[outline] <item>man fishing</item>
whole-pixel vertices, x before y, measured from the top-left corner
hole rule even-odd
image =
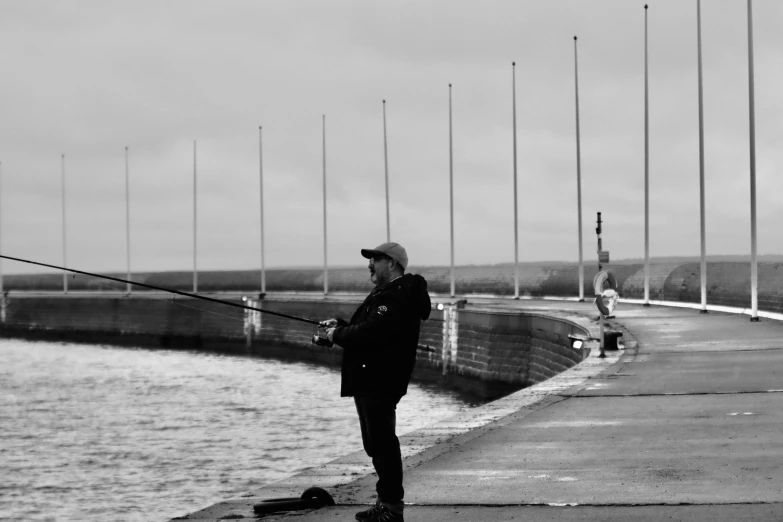
[[[370,277],[375,287],[353,315],[349,323],[339,319],[331,319],[320,322],[326,329],[326,338],[344,348],[341,370],[341,397],[354,397],[359,419],[364,450],[371,458],[378,477],[376,505],[356,514],[356,519],[363,522],[403,522],[404,495],[402,466],[399,440],[396,435],[396,405],[405,394],[415,364],[421,321],[429,318],[431,307],[426,280],[419,275],[405,274],[404,270],[408,265],[408,257],[404,247],[392,242],[382,244],[374,249],[361,249],[361,255],[369,260]]]

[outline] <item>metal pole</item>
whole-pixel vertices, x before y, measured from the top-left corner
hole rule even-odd
[[[65,155],[64,152],[61,156],[61,160],[62,200],[62,241],[63,265],[67,267],[66,234],[66,206],[65,183]],[[63,291],[66,295],[68,292],[68,283],[67,274],[63,273]]]
[[[519,277],[518,254],[518,188],[517,176],[518,172],[517,167],[518,162],[517,147],[516,97],[515,76],[515,62],[512,62],[512,116],[513,138],[513,170],[514,230],[514,299],[519,299]]]
[[[198,277],[197,266],[197,145],[196,140],[194,140],[193,147],[193,268],[193,293],[197,293],[198,282],[197,275]]]
[[[259,125],[259,169],[260,191],[260,233],[261,255],[261,293],[266,293],[265,274],[264,229],[264,205],[263,182],[263,165],[262,142],[262,127]]]
[[[754,75],[753,42],[752,13],[752,0],[747,0],[748,20],[748,63],[749,85],[749,129],[750,151],[750,175],[751,209],[751,309],[752,313],[750,321],[754,322],[759,321],[758,310],[757,281],[758,283],[757,258],[756,183],[755,131]]]
[[[125,148],[125,171],[126,205],[126,251],[127,273],[127,278],[131,282],[130,244],[130,223],[129,200],[129,149],[127,145]],[[127,294],[130,294],[132,290],[132,284],[128,282],[126,286],[126,290]]]
[[[450,296],[455,297],[455,278],[454,255],[454,220],[453,197],[453,143],[452,120],[452,84],[449,84],[449,169],[450,191],[450,249],[451,253],[450,266]]]
[[[644,60],[645,69],[644,78],[644,120],[645,178],[645,193],[644,197],[645,205],[645,257],[644,280],[644,306],[650,306],[649,301],[649,283],[650,279],[649,260],[649,109],[648,66],[648,5],[645,4],[645,36],[644,51],[645,55]]]
[[[384,157],[385,175],[386,209],[386,222],[387,242],[390,242],[390,215],[389,192],[389,183],[388,162],[387,139],[386,112],[386,101],[383,99],[383,120],[384,142]]]
[[[602,242],[601,212],[597,212],[597,228],[596,228],[598,247],[598,273],[602,270],[601,260]],[[605,355],[604,351],[605,347],[604,322],[603,324],[604,317],[602,313],[599,308],[599,314],[598,318],[599,326],[599,344],[600,352],[599,357],[604,359]],[[596,303],[603,297],[599,294],[596,294]]]
[[[597,212],[597,228],[596,228],[598,247],[598,271],[600,272],[602,269],[600,254],[602,250],[602,229],[601,225],[602,223],[601,216],[601,212]]]
[[[326,191],[326,138],[325,115],[322,115],[322,122],[323,154],[322,158],[323,164],[323,218],[324,240],[324,295],[328,295],[328,274],[327,251],[327,208],[326,204],[327,200]]]
[[[577,199],[578,221],[578,246],[579,264],[578,268],[579,286],[579,301],[584,302],[584,274],[583,251],[582,228],[582,212],[581,189],[581,158],[580,135],[579,102],[578,75],[577,36],[574,36],[574,45],[575,87],[576,132],[576,155],[577,177]]]
[[[705,206],[705,172],[704,149],[703,114],[703,90],[702,57],[701,18],[701,0],[697,0],[697,39],[698,61],[698,107],[699,129],[699,150],[700,172],[700,225],[701,259],[700,275],[701,281],[701,308],[700,313],[704,314],[708,312],[706,307],[707,301],[707,292],[706,288],[707,276],[706,251],[706,229]]]

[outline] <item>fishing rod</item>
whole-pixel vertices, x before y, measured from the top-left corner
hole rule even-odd
[[[34,261],[4,255],[0,255],[0,258],[56,269],[83,275],[105,279],[121,283],[130,284],[151,289],[203,300],[217,303],[247,310],[255,311],[277,316],[310,324],[321,326],[319,321],[258,308],[223,300],[176,290],[143,283],[126,280],[110,276],[102,275]]]
[[[121,283],[130,284],[146,288],[203,300],[247,310],[255,311],[280,317],[315,325],[323,329],[324,325],[321,322],[301,317],[258,308],[223,300],[143,283],[126,280],[119,278],[87,272],[19,258],[4,255],[0,255],[0,258],[74,273],[113,281]],[[315,334],[312,339],[313,344],[331,347],[333,342],[322,336]],[[433,352],[437,351],[427,346],[418,345],[417,349],[422,351]]]

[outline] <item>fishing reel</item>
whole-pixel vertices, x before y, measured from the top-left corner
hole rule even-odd
[[[315,333],[312,338],[311,342],[316,345],[328,347],[332,347],[334,343],[327,338],[325,334],[321,335],[324,332],[318,331],[320,332]],[[325,328],[320,326],[319,330],[322,328]]]
[[[331,347],[335,344],[327,338],[323,329],[339,326],[347,326],[350,324],[343,319],[339,319],[334,320],[324,321],[319,324],[319,331],[313,335],[311,342],[316,345],[328,347]]]

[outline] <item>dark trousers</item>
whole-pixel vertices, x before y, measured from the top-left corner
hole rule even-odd
[[[396,512],[402,512],[404,494],[401,455],[399,440],[396,435],[396,406],[401,398],[354,397],[359,418],[364,449],[371,458],[378,477],[376,488],[379,502]]]

